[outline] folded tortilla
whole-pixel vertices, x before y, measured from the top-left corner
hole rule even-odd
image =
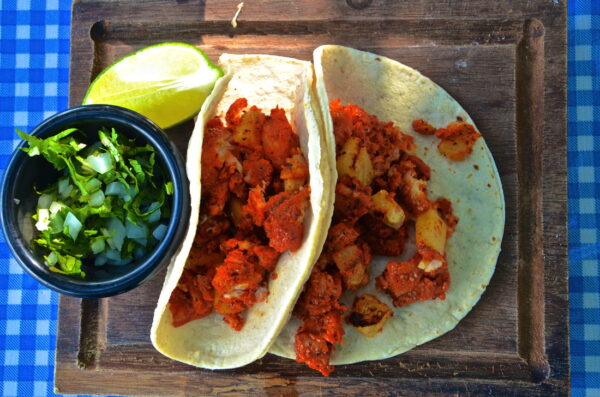
[[[475,124],[462,107],[442,88],[415,70],[391,59],[341,46],[321,46],[314,51],[314,60],[318,99],[323,117],[328,146],[334,144],[333,127],[329,111],[329,101],[339,98],[343,105],[355,104],[382,121],[391,121],[404,132],[413,136],[417,147],[416,154],[431,167],[431,178],[428,184],[428,197],[433,200],[443,196],[452,202],[453,212],[459,219],[455,232],[447,242],[446,250],[451,281],[445,300],[420,301],[404,307],[393,307],[391,297],[375,288],[375,278],[384,271],[386,263],[393,258],[375,257],[372,264],[370,284],[356,291],[345,291],[341,301],[351,308],[355,296],[370,292],[393,309],[393,317],[389,318],[382,331],[372,338],[365,337],[353,327],[344,322],[344,342],[337,345],[329,363],[336,365],[388,358],[402,353],[452,330],[477,302],[491,279],[500,250],[504,227],[505,209],[501,181],[491,154],[483,139],[477,140],[470,155],[464,161],[454,162],[441,155],[437,149],[438,139],[433,136],[424,136],[414,132],[411,124],[414,119],[422,119],[437,127],[444,127],[459,117],[471,124]],[[300,321],[293,316],[269,351],[282,357],[295,358],[294,339]],[[408,241],[400,260],[408,260],[416,250],[413,234],[411,247]],[[331,181],[330,189],[335,192],[336,178]]]
[[[203,105],[190,140],[187,153],[187,174],[190,182],[191,208],[190,226],[180,249],[169,266],[155,312],[151,332],[151,340],[156,349],[172,359],[203,368],[218,369],[233,368],[245,365],[263,356],[288,320],[303,285],[310,275],[311,270],[323,247],[333,210],[333,193],[329,188],[334,177],[331,164],[332,154],[325,151],[329,146],[324,143],[324,135],[320,132],[322,125],[314,96],[313,69],[311,63],[288,58],[264,55],[233,55],[223,54],[218,63],[225,73]],[[168,301],[182,273],[195,236],[200,208],[201,190],[201,161],[203,136],[206,123],[216,115],[223,117],[231,104],[237,99],[242,97],[248,100],[249,105],[254,105],[266,112],[278,106],[284,110],[294,130],[298,134],[301,148],[307,161],[310,174],[309,183],[311,188],[310,207],[306,212],[304,223],[304,241],[299,251],[282,253],[274,272],[279,276],[268,283],[269,295],[265,302],[257,303],[246,311],[246,322],[241,331],[232,330],[217,313],[190,322],[178,328],[173,327]]]

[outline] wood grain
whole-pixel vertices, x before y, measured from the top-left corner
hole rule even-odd
[[[145,395],[316,395],[420,395],[474,394],[547,396],[569,394],[566,196],[566,52],[566,6],[560,1],[468,1],[300,0],[293,2],[278,0],[246,1],[235,30],[229,25],[239,0],[176,1],[160,0],[137,2],[98,0],[73,3],[71,50],[70,105],[79,104],[91,80],[111,62],[143,46],[166,41],[183,41],[196,45],[215,61],[221,53],[267,53],[310,59],[314,48],[322,44],[342,44],[387,55],[419,70],[445,88],[468,111],[484,135],[498,165],[505,194],[507,215],[501,256],[489,287],[472,312],[450,333],[393,359],[337,367],[331,378],[324,378],[300,364],[269,355],[246,367],[221,372],[196,369],[165,358],[153,349],[149,340],[150,323],[164,274],[122,296],[94,301],[60,297],[55,386],[62,393]],[[168,132],[183,152],[193,125],[189,121]]]

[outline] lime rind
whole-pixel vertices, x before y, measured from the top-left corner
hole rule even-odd
[[[83,100],[83,104],[99,103],[116,105],[131,109],[146,116],[163,128],[168,128],[194,117],[199,111],[205,99],[210,93],[216,81],[223,76],[222,70],[215,66],[203,52],[194,46],[184,43],[163,43],[143,48],[117,61],[104,70],[91,84]]]

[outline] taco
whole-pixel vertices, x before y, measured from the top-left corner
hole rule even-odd
[[[187,155],[187,172],[190,184],[192,210],[189,229],[179,251],[169,266],[155,312],[151,332],[151,340],[156,349],[168,357],[195,366],[213,369],[233,368],[247,364],[263,356],[287,321],[299,293],[321,251],[331,216],[333,196],[329,190],[333,175],[322,133],[318,109],[314,109],[312,63],[276,56],[223,54],[218,62],[225,73],[203,105],[190,140]]]
[[[452,330],[477,302],[490,281],[499,254],[504,225],[504,200],[499,176],[491,154],[468,114],[447,92],[417,71],[388,58],[340,46],[325,46],[315,49],[314,58],[318,100],[323,116],[328,151],[334,151],[338,176],[329,187],[336,194],[333,218],[324,248],[300,297],[291,318],[269,352],[303,362],[327,376],[334,370],[332,366],[393,357]]]

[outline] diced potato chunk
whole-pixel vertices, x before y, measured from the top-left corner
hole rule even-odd
[[[471,154],[473,142],[469,137],[457,136],[459,137],[453,137],[446,140],[442,140],[438,145],[439,152],[453,161],[463,161],[470,152]]]
[[[365,147],[361,147],[354,168],[355,172],[355,176],[363,185],[368,186],[370,185],[373,179],[374,175],[374,171],[372,163],[367,151]]]
[[[416,243],[418,247],[423,245],[432,249],[443,255],[445,250],[447,235],[447,227],[445,223],[438,213],[436,209],[431,209],[417,216],[416,221]]]
[[[229,199],[229,209],[233,223],[237,226],[239,225],[243,215],[242,214],[243,202],[237,198],[233,197]]]
[[[290,180],[285,180],[283,181],[284,185],[284,191],[291,192],[295,192],[297,191],[304,186],[304,181],[296,179],[288,179]]]
[[[415,178],[411,173],[405,173],[403,179],[404,184],[401,188],[404,194],[403,198],[413,212],[418,214],[423,212],[430,208],[431,204],[427,196],[427,182],[424,180]]]
[[[284,183],[284,190],[293,192],[299,190],[305,183],[309,175],[308,167],[305,159],[302,153],[296,153],[288,158],[282,166],[280,176]]]
[[[337,170],[339,175],[353,175],[353,167],[360,148],[360,139],[355,137],[350,137],[346,142],[342,148],[340,153],[337,158]]]
[[[384,218],[383,220],[385,224],[395,229],[399,229],[404,223],[406,216],[404,211],[402,208],[386,190],[380,190],[379,192],[372,196],[374,210],[383,214]]]
[[[261,130],[266,118],[264,114],[256,107],[252,107],[252,108],[243,113],[239,122],[234,129],[232,137],[232,141],[242,146],[256,150],[260,150],[262,145],[261,142]]]
[[[372,295],[368,294],[363,294],[355,299],[351,312],[346,321],[353,326],[364,335],[371,338],[380,332],[388,318],[393,315],[392,310],[385,304]]]
[[[369,249],[365,245],[362,250],[358,245],[350,245],[333,253],[332,257],[342,276],[345,285],[347,289],[355,290],[367,284],[369,279],[369,274],[368,267],[371,260],[370,253],[364,251]]]
[[[475,129],[473,125],[462,121],[451,122],[446,128],[437,129],[435,135],[442,140],[438,145],[439,152],[448,158],[453,161],[462,161],[473,151],[473,146],[478,138],[481,136]]]
[[[295,153],[287,159],[282,167],[280,175],[281,179],[307,178],[309,174],[307,164],[304,157],[301,153]]]
[[[374,172],[372,162],[365,147],[361,147],[359,138],[355,137],[351,137],[346,142],[342,148],[340,154],[337,159],[337,171],[340,176],[346,174],[352,177],[356,177],[363,185],[368,186],[370,185],[374,176]]]

